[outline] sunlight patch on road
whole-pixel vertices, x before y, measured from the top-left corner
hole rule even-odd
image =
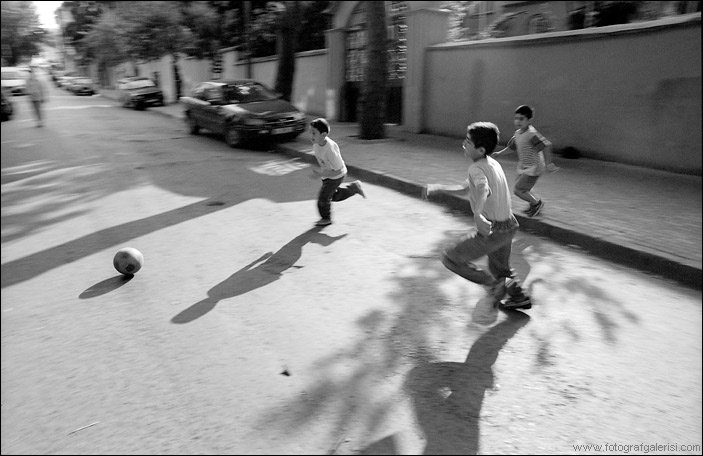
[[[12,175],[29,173],[34,172],[39,172],[48,169],[51,164],[55,163],[54,161],[44,160],[40,160],[2,169],[2,175]]]
[[[271,160],[263,162],[249,168],[251,170],[257,173],[274,176],[281,176],[311,166],[306,163],[299,162],[297,158],[287,160]]]

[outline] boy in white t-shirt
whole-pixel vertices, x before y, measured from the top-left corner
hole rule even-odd
[[[531,309],[531,299],[523,290],[510,265],[512,241],[519,225],[512,211],[509,185],[500,163],[490,156],[498,143],[499,131],[495,124],[487,122],[477,122],[469,125],[463,147],[465,156],[474,162],[468,167],[468,177],[464,184],[453,185],[427,184],[422,195],[426,200],[430,193],[440,190],[455,192],[469,192],[469,200],[478,232],[474,235],[465,237],[442,253],[441,259],[446,268],[468,280],[489,287],[495,305],[501,303],[505,309]],[[487,255],[488,259],[489,272],[478,267],[473,261]],[[507,293],[508,299],[500,303]]]
[[[319,169],[313,168],[313,176],[322,178],[322,187],[319,193],[317,205],[321,219],[314,225],[319,226],[326,226],[331,224],[331,202],[344,200],[356,194],[367,198],[361,186],[361,182],[357,180],[344,187],[340,187],[347,173],[346,166],[337,143],[328,137],[330,130],[328,122],[322,118],[316,118],[311,123],[311,130],[313,146],[313,152],[319,165]]]

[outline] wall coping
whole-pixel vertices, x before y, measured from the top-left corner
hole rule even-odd
[[[327,54],[327,49],[320,49],[314,50],[306,51],[295,53],[295,58],[305,57],[309,57],[319,55]],[[261,63],[271,61],[278,61],[278,55],[272,55],[274,56],[260,57],[251,59],[251,63]],[[243,65],[247,64],[246,59],[239,58],[235,64],[238,65]]]
[[[668,29],[686,27],[696,24],[700,26],[701,20],[701,12],[696,12],[677,16],[662,18],[655,20],[624,24],[620,24],[582,29],[562,31],[498,38],[491,38],[479,40],[449,42],[428,46],[429,50],[439,50],[460,47],[485,47],[510,45],[515,46],[530,46],[538,44],[546,44],[556,42],[562,42],[566,39],[576,40],[599,39],[620,35],[636,33],[646,33]]]

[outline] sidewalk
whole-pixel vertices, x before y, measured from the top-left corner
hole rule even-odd
[[[543,214],[533,219],[522,215],[526,203],[513,195],[513,209],[523,230],[550,238],[558,242],[577,246],[592,254],[624,265],[660,275],[701,290],[702,264],[702,180],[700,176],[692,176],[584,158],[570,160],[555,156],[555,163],[562,169],[555,173],[542,175],[534,190],[546,202]],[[355,123],[331,123],[331,136],[339,145],[351,174],[365,182],[385,186],[418,198],[424,183],[460,183],[465,180],[468,163],[461,149],[461,139],[404,132],[401,127],[388,126],[386,139],[367,141],[358,139],[359,126]],[[295,141],[279,144],[276,151],[314,163],[308,134],[303,134]],[[471,210],[467,199],[444,193],[430,200],[456,209]],[[510,184],[515,180],[516,155],[510,154],[499,158]],[[184,110],[178,103],[148,110],[182,119]],[[501,136],[503,143],[512,132],[502,132]],[[111,98],[111,94],[104,90],[102,95]],[[374,200],[371,192],[369,202]]]

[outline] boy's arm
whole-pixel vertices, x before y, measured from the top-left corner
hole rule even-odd
[[[444,191],[454,193],[465,193],[469,187],[468,179],[462,184],[426,184],[422,189],[421,198],[427,200],[430,194],[439,191]]]
[[[541,136],[541,150],[543,153],[545,159],[546,169],[550,172],[554,172],[560,170],[553,162],[553,156],[552,152],[553,150],[553,146],[551,142],[545,138]]]
[[[483,209],[488,198],[491,193],[487,178],[482,174],[478,175],[474,175],[472,180],[476,183],[472,191],[473,201],[472,210],[474,219],[479,233],[485,236],[491,235],[492,223],[486,219],[482,214]]]
[[[506,147],[499,151],[495,151],[490,155],[495,157],[496,156],[506,152],[514,151],[516,150],[515,145],[515,138],[513,135],[506,145]]]

